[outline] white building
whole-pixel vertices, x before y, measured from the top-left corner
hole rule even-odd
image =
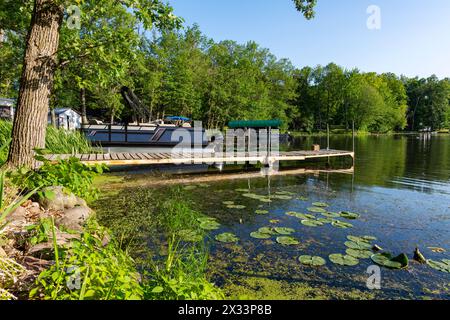
[[[54,110],[56,118],[56,127],[61,128],[63,128],[69,130],[73,130],[80,129],[81,127],[82,122],[82,118],[80,114],[72,109],[68,108],[63,108],[59,109]],[[52,120],[52,116],[50,111],[48,117],[48,123],[51,124]]]
[[[0,119],[8,120],[12,120],[14,116],[14,114],[15,108],[14,108],[16,101],[15,99],[0,98]]]

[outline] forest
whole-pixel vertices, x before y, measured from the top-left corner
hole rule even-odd
[[[150,32],[126,7],[109,4],[96,7],[96,1],[87,1],[82,4],[80,29],[70,28],[66,22],[60,32],[58,60],[50,104],[51,108],[71,107],[79,111],[85,118],[97,118],[106,122],[126,122],[131,120],[131,111],[124,106],[120,92],[122,86],[129,86],[149,109],[154,120],[169,115],[179,115],[202,121],[207,128],[223,128],[232,119],[282,119],[285,129],[310,133],[326,129],[328,124],[333,128],[350,129],[354,122],[356,130],[380,133],[428,128],[433,130],[448,129],[450,122],[450,78],[440,79],[433,75],[427,78],[409,78],[390,73],[380,74],[344,68],[334,63],[299,69],[287,59],[279,59],[268,50],[251,41],[241,44],[231,40],[217,42],[203,34],[198,25],[186,26],[181,18],[171,15],[169,21],[159,20],[159,25]],[[25,1],[1,4],[0,25],[2,42],[0,42],[0,97],[17,98],[27,33],[33,6]]]

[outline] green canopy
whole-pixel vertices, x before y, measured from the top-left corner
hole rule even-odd
[[[229,122],[228,127],[232,129],[247,128],[253,128],[257,129],[262,128],[279,128],[283,125],[281,120],[252,120],[250,121],[231,121]]]

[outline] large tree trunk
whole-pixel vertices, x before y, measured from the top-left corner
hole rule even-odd
[[[87,114],[86,105],[86,90],[85,88],[81,88],[80,91],[81,108],[82,118],[82,123],[84,124],[88,124]]]
[[[44,148],[50,95],[52,89],[56,64],[56,54],[59,43],[59,31],[62,22],[64,9],[52,0],[35,0],[32,20],[28,35],[19,92],[17,110],[14,120],[11,145],[7,164],[12,167],[18,167],[23,166],[34,167],[38,164],[34,159],[34,149]]]

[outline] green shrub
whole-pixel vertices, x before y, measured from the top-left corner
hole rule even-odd
[[[24,168],[8,173],[9,178],[11,179],[12,183],[25,190],[32,190],[38,188],[43,188],[53,186],[62,186],[78,196],[88,201],[95,200],[98,196],[98,189],[93,186],[93,179],[98,175],[103,173],[106,167],[102,165],[90,166],[84,164],[78,159],[73,157],[67,160],[60,160],[55,163],[49,161],[40,155],[35,158],[44,164],[37,170],[31,170]]]
[[[125,252],[121,250],[119,245],[114,239],[110,239],[109,243],[104,245],[103,241],[109,237],[108,231],[100,226],[94,221],[90,221],[80,239],[72,241],[70,247],[66,249],[55,247],[55,264],[40,274],[36,281],[35,285],[30,292],[30,299],[55,300],[140,300],[143,296],[143,290],[139,282],[140,277],[134,267],[134,262]]]

